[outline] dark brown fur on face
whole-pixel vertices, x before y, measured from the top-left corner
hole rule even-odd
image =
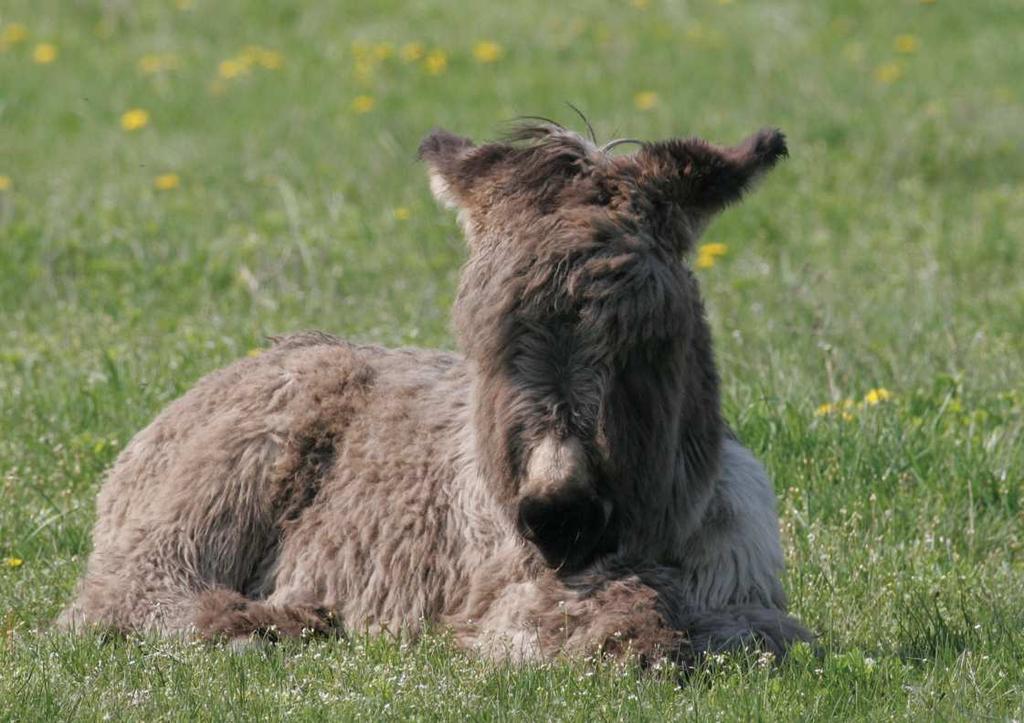
[[[436,351],[355,345],[318,332],[283,337],[268,350],[207,376],[134,437],[111,469],[98,498],[93,553],[74,600],[58,621],[68,629],[96,626],[233,640],[328,633],[341,629],[413,631],[432,621],[451,627],[461,645],[492,658],[539,658],[588,653],[689,662],[704,653],[753,643],[781,655],[790,642],[811,637],[786,611],[774,493],[762,466],[728,432],[719,416],[718,377],[698,285],[683,258],[711,218],[786,153],[781,134],[766,130],[729,149],[692,139],[643,144],[631,155],[612,155],[564,128],[545,123],[523,126],[510,139],[480,146],[442,130],[429,134],[420,148],[437,198],[457,209],[471,248],[453,313],[462,356]]]
[[[722,429],[719,414],[718,381],[709,334],[696,282],[681,257],[713,214],[738,198],[752,181],[787,153],[783,137],[777,131],[762,131],[735,148],[721,148],[697,139],[645,144],[632,156],[610,156],[578,136],[552,124],[522,125],[507,142],[479,146],[442,130],[425,138],[419,153],[430,165],[436,194],[460,208],[473,254],[463,276],[454,314],[463,347],[478,374],[476,425],[488,474],[498,497],[519,505],[520,530],[539,547],[546,561],[570,571],[587,563],[592,555],[618,545],[652,551],[660,546],[667,561],[679,546],[675,521],[699,504],[716,472]],[[547,436],[582,440],[591,484],[521,496],[526,456]],[[686,494],[665,483],[680,466],[686,470]],[[603,515],[600,500],[610,502]],[[664,511],[652,521],[651,510]]]

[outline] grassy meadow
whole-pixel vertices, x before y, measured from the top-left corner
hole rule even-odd
[[[1018,0],[765,0],[717,0],[556,3],[242,2],[238,0],[5,0],[0,7],[0,719],[422,719],[967,720],[1024,718],[1024,51],[1024,16]],[[389,345],[453,346],[447,315],[465,250],[453,219],[435,206],[414,153],[420,139],[434,125],[478,138],[494,137],[514,116],[539,113],[581,128],[566,100],[587,112],[600,139],[697,134],[730,144],[763,125],[778,125],[789,137],[791,156],[750,198],[712,224],[695,259],[714,327],[728,419],[766,462],[779,495],[792,609],[822,637],[823,658],[801,648],[777,671],[754,657],[721,659],[681,688],[669,672],[644,676],[604,663],[563,662],[517,669],[486,664],[459,654],[441,632],[416,642],[364,637],[278,646],[239,654],[215,647],[150,639],[67,638],[47,630],[83,569],[101,474],[136,431],[201,375],[260,347],[267,334],[310,328]]]

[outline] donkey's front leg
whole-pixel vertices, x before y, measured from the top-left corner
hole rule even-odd
[[[637,660],[645,665],[662,659],[677,659],[685,641],[680,632],[669,624],[659,609],[658,592],[635,576],[625,576],[614,579],[568,582],[546,569],[536,577],[491,588],[491,592],[475,595],[459,613],[448,618],[460,645],[476,653],[495,660],[541,660],[563,655],[577,656],[594,654]]]
[[[460,644],[492,659],[540,660],[562,655],[600,655],[635,661],[645,666],[667,660],[689,668],[707,654],[752,647],[768,651],[781,659],[793,641],[813,641],[813,637],[801,624],[782,610],[757,604],[729,605],[716,609],[699,609],[686,604],[685,581],[678,568],[641,564],[635,567],[614,561],[605,561],[584,574],[563,578],[548,570],[532,578],[507,584],[497,594],[476,596],[459,615],[450,618]]]

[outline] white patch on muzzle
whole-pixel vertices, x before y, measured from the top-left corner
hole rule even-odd
[[[585,455],[582,444],[574,437],[558,439],[550,435],[543,438],[530,454],[526,469],[526,480],[521,491],[524,496],[529,496],[550,494],[569,485],[589,487],[590,483]]]

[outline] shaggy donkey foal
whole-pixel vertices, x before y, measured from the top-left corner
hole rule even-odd
[[[783,565],[773,491],[763,468],[722,423],[711,340],[697,283],[683,259],[709,220],[787,152],[781,133],[763,130],[734,148],[692,139],[640,144],[635,153],[613,155],[558,125],[538,122],[502,142],[479,145],[441,130],[429,134],[420,147],[436,197],[457,211],[470,248],[453,313],[463,354],[351,344],[318,332],[284,337],[266,352],[210,374],[136,436],[117,460],[99,494],[93,551],[75,600],[59,618],[65,627],[101,626],[230,640],[335,629],[415,631],[431,621],[450,627],[461,645],[490,657],[523,659],[594,653],[688,662],[703,653],[755,643],[777,654],[809,633],[787,614],[779,577]]]

